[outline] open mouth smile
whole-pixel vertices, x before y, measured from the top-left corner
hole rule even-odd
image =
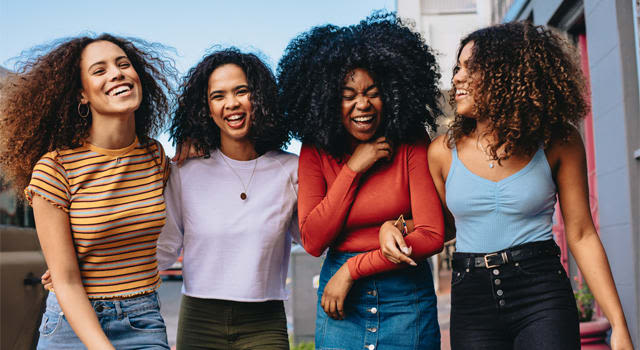
[[[133,89],[133,84],[127,83],[123,83],[125,84],[120,84],[113,87],[108,90],[105,94],[109,96],[115,97],[116,96],[126,96],[130,94]]]
[[[246,119],[246,114],[244,113],[237,113],[225,117],[223,118],[225,122],[226,122],[228,126],[235,129],[243,127]]]

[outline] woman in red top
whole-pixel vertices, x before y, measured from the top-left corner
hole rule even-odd
[[[384,349],[440,349],[440,341],[434,290],[426,258],[442,249],[444,232],[441,206],[427,166],[425,125],[435,126],[434,117],[440,113],[436,102],[438,95],[437,81],[439,77],[434,57],[420,36],[406,27],[393,15],[373,15],[357,25],[346,27],[328,25],[314,28],[294,39],[287,49],[278,69],[283,107],[295,133],[303,142],[299,166],[299,214],[302,239],[305,250],[318,257],[329,247],[320,278],[319,301],[316,328],[316,348],[375,348],[382,345]],[[409,255],[419,263],[414,267],[404,264],[397,265],[382,256],[377,237],[380,230],[398,230],[393,224],[400,214],[411,219],[415,229],[405,237],[412,250]]]

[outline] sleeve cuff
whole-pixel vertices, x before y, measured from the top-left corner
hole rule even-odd
[[[352,279],[355,281],[361,278],[361,276],[357,273],[356,260],[356,256],[352,257],[347,260],[347,266]]]

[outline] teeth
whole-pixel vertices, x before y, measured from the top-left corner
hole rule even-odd
[[[367,122],[373,120],[374,117],[372,116],[361,116],[363,117],[359,117],[353,118],[354,121],[359,122]]]
[[[468,91],[464,89],[457,89],[456,91],[456,95],[467,95],[468,93]]]
[[[131,90],[132,89],[128,86],[122,86],[112,90],[110,93],[111,96],[115,96],[120,94]]]
[[[236,121],[242,119],[244,115],[243,114],[240,114],[236,115],[230,116],[226,118],[229,121]]]

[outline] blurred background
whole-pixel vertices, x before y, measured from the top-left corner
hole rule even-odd
[[[167,45],[179,71],[183,74],[215,45],[236,46],[243,50],[261,53],[273,70],[290,39],[313,26],[325,24],[348,25],[356,23],[375,10],[397,11],[399,15],[412,21],[414,27],[437,52],[442,74],[441,88],[445,96],[451,88],[451,74],[460,38],[476,29],[493,24],[524,19],[537,24],[553,26],[566,35],[580,51],[583,69],[590,85],[592,111],[581,127],[587,154],[591,209],[609,258],[634,343],[640,342],[640,222],[640,40],[640,0],[349,0],[299,1],[289,0],[267,1],[129,1],[117,0],[108,2],[68,1],[0,0],[0,85],[4,75],[13,74],[17,57],[30,48],[59,38],[79,35],[88,32],[131,36]],[[0,349],[31,349],[36,338],[44,292],[39,285],[39,277],[46,267],[38,246],[31,211],[0,183]],[[293,247],[288,282],[291,296],[286,306],[291,340],[300,348],[312,348],[315,313],[317,278],[322,260],[308,256],[301,247]],[[431,259],[438,296],[439,317],[443,338],[443,349],[448,349],[450,256],[454,245],[450,242],[443,253]],[[181,284],[179,264],[173,271],[166,272],[160,292],[170,340],[174,345]],[[574,281],[576,293],[584,292],[581,275],[567,248],[562,219],[557,209],[554,224],[554,235],[562,250],[562,262]],[[445,132],[453,114],[447,103],[442,101],[448,115],[441,119],[437,133]],[[590,334],[582,349],[607,348]],[[159,138],[170,156],[175,151],[164,133]],[[297,153],[301,144],[294,140],[288,150]],[[602,317],[597,306],[593,304],[594,318]],[[606,338],[605,321],[599,334]]]

